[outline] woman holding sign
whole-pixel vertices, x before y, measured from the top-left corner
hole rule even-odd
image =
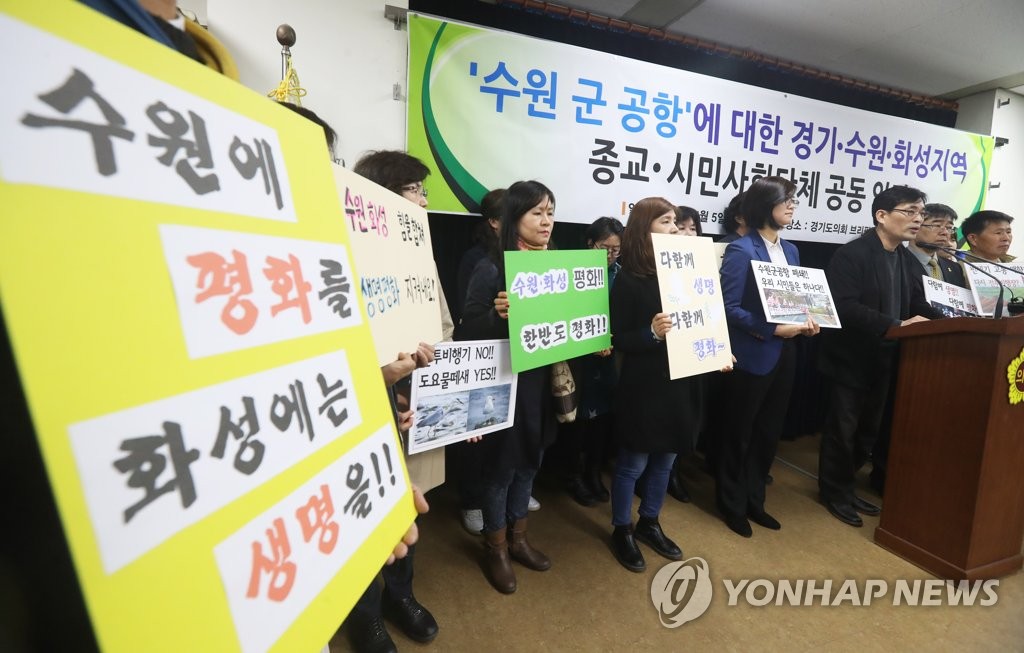
[[[511,593],[516,590],[516,578],[510,560],[514,560],[533,570],[542,571],[551,568],[550,560],[527,542],[527,514],[534,478],[539,468],[544,450],[554,441],[556,430],[549,365],[519,373],[513,427],[484,436],[481,441],[481,481],[483,532],[486,541],[485,574],[498,592]],[[520,181],[510,186],[505,192],[499,234],[499,251],[477,263],[469,283],[463,316],[458,335],[460,340],[507,339],[509,302],[504,287],[504,251],[539,251],[547,249],[554,225],[554,196],[548,188],[536,181]]]
[[[683,559],[681,549],[663,533],[658,517],[666,495],[671,470],[677,453],[689,453],[700,422],[702,401],[699,381],[693,378],[670,380],[665,337],[672,325],[670,317],[661,311],[661,300],[651,233],[677,234],[675,206],[663,198],[645,198],[634,205],[623,233],[620,260],[622,268],[611,291],[610,304],[613,348],[622,354],[622,368],[614,401],[615,435],[619,446],[611,490],[613,525],[612,547],[614,555],[623,566],[634,572],[644,571],[646,564],[636,542],[643,542],[671,561]],[[632,519],[632,499],[635,489],[640,490],[639,518],[634,529]]]
[[[721,270],[722,291],[732,348],[736,358],[735,371],[726,381],[725,394],[738,400],[721,417],[723,421],[716,465],[716,501],[727,526],[742,537],[750,537],[753,533],[748,519],[766,528],[778,530],[782,525],[764,509],[766,482],[788,407],[795,371],[795,348],[791,338],[801,335],[815,336],[820,328],[808,314],[805,324],[771,324],[766,321],[751,262],[761,261],[783,266],[800,264],[796,246],[780,238],[781,231],[792,222],[794,211],[799,203],[794,196],[797,187],[789,180],[777,176],[757,179],[747,190],[741,210],[750,232],[730,244],[726,250]]]

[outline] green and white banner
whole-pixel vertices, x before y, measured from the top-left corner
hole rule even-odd
[[[730,199],[760,176],[779,175],[795,181],[801,203],[787,239],[842,243],[872,226],[870,207],[873,197],[889,185],[907,184],[924,190],[932,201],[949,204],[964,216],[984,206],[993,138],[859,110],[545,40],[409,14],[410,49],[407,148],[435,171],[427,180],[432,212],[473,213],[485,192],[522,179],[538,179],[554,190],[560,220],[587,224],[602,215],[626,217],[633,202],[649,196],[662,196],[700,210],[707,232],[720,232],[721,213]]]

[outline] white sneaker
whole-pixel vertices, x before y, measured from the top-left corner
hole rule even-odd
[[[528,510],[532,512],[540,510],[541,506],[540,502],[531,495],[528,506]]]
[[[462,510],[461,515],[462,525],[466,531],[474,535],[481,535],[483,528],[482,510],[478,509],[471,510]]]

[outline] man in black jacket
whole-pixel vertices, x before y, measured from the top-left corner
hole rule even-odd
[[[885,339],[884,335],[890,327],[904,325],[942,316],[925,300],[920,265],[902,241],[914,240],[924,219],[925,194],[908,186],[896,186],[885,190],[874,199],[872,207],[873,228],[836,251],[825,272],[843,328],[824,334],[819,360],[819,369],[832,380],[831,397],[823,431],[819,462],[819,489],[822,500],[832,515],[847,524],[860,527],[863,523],[858,513],[878,514],[879,508],[853,494],[855,474],[866,461],[879,431],[896,364],[897,352],[895,341]]]

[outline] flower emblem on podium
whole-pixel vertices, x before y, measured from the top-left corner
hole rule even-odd
[[[1024,401],[1024,348],[1022,348],[1021,353],[1011,361],[1007,369],[1008,387],[1008,397],[1010,405],[1015,405]]]

